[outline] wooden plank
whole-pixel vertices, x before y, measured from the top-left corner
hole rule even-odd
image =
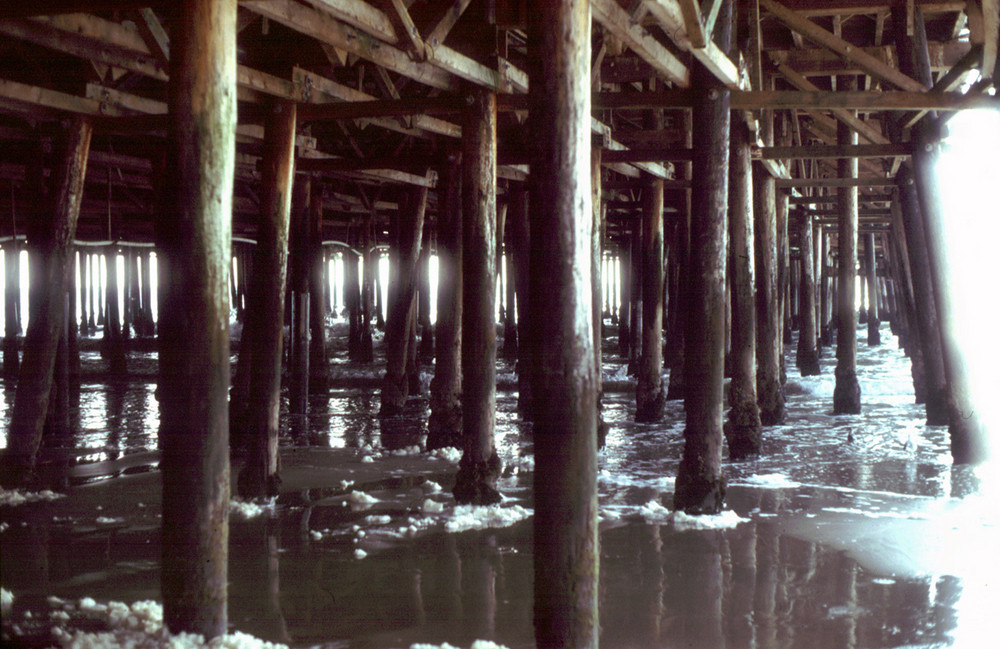
[[[856,116],[850,110],[840,109],[833,109],[833,114],[841,121],[847,124],[870,142],[878,144],[889,142],[879,131]],[[777,68],[798,90],[813,92],[819,92],[819,88],[787,65],[781,64]]]
[[[793,30],[852,61],[873,76],[891,83],[904,90],[914,92],[922,92],[928,90],[925,86],[867,53],[863,49],[859,48],[821,27],[807,18],[789,9],[775,0],[759,0],[761,6]]]
[[[354,89],[299,67],[294,67],[292,73],[293,81],[303,101],[322,105],[333,100],[344,102],[361,102],[377,100],[374,96]],[[389,118],[367,117],[365,121],[383,128],[405,134],[426,137],[433,133],[457,138],[461,136],[461,126],[427,115],[415,115],[413,121],[413,129],[402,125],[397,120]],[[300,118],[311,111],[311,107],[302,105],[299,114]]]
[[[361,57],[421,83],[443,90],[457,91],[457,81],[446,72],[425,62],[412,61],[407,53],[353,26],[341,22],[324,12],[287,0],[254,0],[243,3],[245,7],[263,16],[276,21],[296,31]]]
[[[388,15],[362,0],[304,0],[304,2],[320,12],[328,14],[336,19],[363,30],[372,35],[391,44],[397,44],[399,39],[392,21]]]
[[[426,45],[433,50],[445,42],[446,37],[469,5],[472,0],[454,0],[424,40]]]
[[[49,89],[0,78],[0,98],[13,101],[18,104],[28,106],[36,106],[74,113],[92,115],[117,115],[121,112],[109,105],[103,105],[100,101],[89,98],[81,97]]]
[[[842,16],[847,17],[859,15],[872,15],[888,11],[892,0],[785,0],[784,4],[790,9],[806,17]],[[944,13],[960,11],[965,8],[965,0],[915,0],[915,6],[921,7],[925,13]]]
[[[125,51],[113,45],[96,42],[85,36],[63,30],[35,20],[0,21],[0,34],[12,38],[22,40],[57,51],[111,66],[120,68],[162,81],[167,81],[167,67],[152,56],[133,51]]]
[[[785,160],[791,158],[797,159],[801,158],[817,160],[840,158],[884,158],[892,156],[909,156],[912,152],[914,147],[908,142],[894,142],[887,144],[868,144],[825,146],[776,146],[756,148],[753,152],[754,158],[765,160]]]
[[[402,0],[389,0],[389,3],[393,9],[401,32],[406,36],[405,43],[408,51],[415,60],[424,60],[428,57],[425,51],[425,45],[420,33],[413,21],[410,15],[407,7]]]
[[[895,186],[895,180],[888,178],[883,178],[864,177],[860,178],[798,178],[778,179],[776,182],[778,188],[817,187],[865,187],[869,188],[880,187],[890,187]]]
[[[140,34],[154,56],[164,64],[169,64],[170,56],[169,37],[153,10],[148,7],[143,7],[136,12],[137,18],[136,23]]]
[[[704,47],[697,47],[687,33],[683,10],[678,0],[643,0],[643,4],[658,21],[665,32],[682,49],[691,52],[692,56],[708,69],[719,80],[729,89],[738,89],[740,85],[740,77],[737,67],[715,43],[708,39]]]
[[[976,95],[964,95],[960,93],[941,93],[898,91],[881,92],[851,91],[842,92],[770,91],[733,91],[732,103],[733,109],[764,108],[780,109],[809,108],[826,110],[849,109],[873,111],[878,110],[931,110],[952,111],[979,108],[995,109],[1000,106],[1000,98]]]
[[[639,56],[648,63],[667,80],[680,87],[686,87],[690,85],[689,71],[685,65],[646,31],[640,24],[632,21],[628,13],[614,0],[591,0],[591,7],[594,19],[606,28],[613,35],[622,41]]]
[[[699,48],[705,48],[707,40],[705,30],[702,24],[700,8],[695,0],[677,0],[684,23],[685,31],[692,47]]]

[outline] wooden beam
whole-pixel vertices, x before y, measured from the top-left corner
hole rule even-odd
[[[363,0],[304,0],[306,4],[311,6],[319,12],[327,14],[338,20],[354,26],[390,44],[398,44],[399,38],[392,20],[387,14]]]
[[[593,18],[624,43],[666,79],[675,85],[687,88],[690,84],[689,71],[685,65],[639,24],[632,21],[628,13],[614,0],[590,0]]]
[[[833,113],[836,118],[845,123],[859,133],[859,135],[871,142],[877,144],[887,143],[888,139],[881,134],[881,132],[854,115],[851,111],[843,109],[833,109]],[[787,65],[779,64],[777,69],[796,87],[802,91],[819,92],[819,88]]]
[[[394,21],[398,26],[400,31],[406,36],[405,43],[407,50],[415,60],[424,60],[428,57],[425,49],[425,45],[420,33],[410,15],[407,7],[403,0],[389,0],[396,19]],[[392,13],[389,18],[392,19]]]
[[[805,17],[841,16],[846,17],[861,15],[872,15],[888,11],[892,0],[785,0],[784,4],[790,9]],[[960,11],[965,8],[965,0],[914,0],[914,5],[922,8],[925,13],[946,13]]]
[[[843,109],[872,111],[885,110],[929,110],[952,111],[980,108],[1000,108],[1000,97],[964,95],[960,93],[941,93],[898,91],[878,92],[853,91],[839,92],[821,91],[817,92],[795,91],[743,91],[733,93],[732,109],[767,108],[775,109],[808,108],[827,110]]]
[[[140,33],[153,55],[165,65],[169,64],[170,56],[169,37],[153,10],[147,6],[135,11],[137,18],[136,23]]]
[[[964,57],[943,76],[935,84],[930,92],[951,92],[960,86],[966,75],[970,70],[981,65],[982,61],[982,46],[974,45]],[[904,122],[904,128],[911,128],[929,111],[925,109],[919,111]]]
[[[1000,0],[981,0],[982,8],[984,40],[983,45],[981,73],[984,78],[993,78],[998,58],[998,47],[1000,47]]]
[[[252,0],[242,5],[263,16],[280,23],[296,31],[361,57],[421,83],[443,90],[452,91],[457,90],[457,81],[446,72],[426,62],[413,61],[405,52],[355,27],[341,22],[329,14],[288,0]]]
[[[854,62],[870,75],[889,82],[904,90],[914,92],[922,92],[928,90],[925,86],[867,53],[862,49],[824,29],[804,16],[789,9],[775,0],[759,0],[761,6],[793,30]]]
[[[740,77],[737,67],[719,47],[709,38],[704,38],[705,42],[704,46],[697,46],[688,33],[683,9],[680,4],[680,0],[641,0],[651,15],[655,17],[665,32],[681,49],[691,52],[692,56],[708,69],[720,81],[729,89],[738,89],[740,85]]]
[[[430,47],[432,51],[444,43],[447,36],[472,0],[454,0],[439,20],[430,31],[424,40],[426,46]]]
[[[867,177],[860,178],[800,178],[778,179],[776,182],[778,188],[819,187],[831,187],[835,188],[842,187],[891,187],[896,185],[893,179],[881,177],[879,178]]]
[[[840,158],[884,158],[894,156],[909,156],[913,149],[909,142],[895,142],[887,144],[866,144],[827,146],[779,146],[763,147],[753,150],[754,159],[771,160],[785,160],[789,158],[802,158],[818,160]]]

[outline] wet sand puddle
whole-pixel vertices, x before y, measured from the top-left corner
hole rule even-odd
[[[671,401],[661,424],[634,424],[634,388],[616,354],[606,355],[603,417],[611,424],[606,447],[600,454],[602,647],[988,647],[996,605],[998,517],[987,472],[951,466],[946,429],[925,427],[922,407],[914,404],[908,363],[885,328],[882,347],[858,346],[863,414],[832,416],[833,350],[825,349],[822,376],[800,379],[788,354],[787,423],[765,430],[765,453],[758,460],[724,465],[729,482],[726,513],[701,520],[670,512],[674,479],[683,442],[683,404]],[[533,465],[529,432],[517,413],[511,367],[498,367],[497,446],[504,464],[501,506],[489,508],[456,507],[450,492],[459,455],[456,450],[423,451],[427,399],[411,399],[403,417],[380,420],[374,382],[381,371],[334,364],[337,378],[328,400],[312,398],[309,416],[300,422],[284,416],[283,487],[276,501],[234,504],[231,511],[229,616],[232,629],[295,647],[407,647],[416,642],[466,647],[479,638],[512,647],[533,647],[531,489]],[[159,474],[155,471],[157,411],[152,383],[139,381],[114,389],[86,383],[80,393],[78,451],[60,452],[71,468],[65,497],[0,507],[3,588],[15,598],[2,621],[5,638],[25,645],[69,640],[51,628],[99,630],[108,626],[79,603],[159,599]],[[350,387],[353,372],[362,385]]]

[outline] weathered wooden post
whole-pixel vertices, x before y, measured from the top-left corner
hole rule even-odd
[[[420,334],[419,351],[418,355],[421,362],[434,360],[434,334],[430,310],[430,266],[432,243],[431,228],[424,228],[420,255],[418,263],[417,322]],[[507,333],[505,329],[505,343]]]
[[[294,146],[296,127],[296,108],[293,102],[276,102],[271,107],[266,118],[259,221],[249,301],[230,409],[230,422],[234,448],[245,462],[238,476],[238,489],[242,497],[257,497],[276,493],[278,485],[278,436],[283,330],[289,231],[294,169]]]
[[[118,251],[116,246],[112,245],[107,248],[106,257],[106,315],[103,333],[102,354],[107,359],[109,372],[113,375],[124,376],[127,370],[126,363],[126,352],[118,301],[119,291],[117,260]]]
[[[677,476],[674,499],[674,509],[697,514],[714,514],[721,510],[725,495],[725,480],[721,472],[723,428],[722,420],[725,329],[725,292],[730,119],[730,91],[702,66],[695,66],[691,73],[694,98],[692,108],[692,137],[694,146],[691,199],[692,210],[689,267],[689,298],[684,306],[687,312],[685,344],[685,445]],[[714,31],[714,40],[724,52],[729,50],[731,30],[731,1],[724,4]]]
[[[512,222],[513,218],[510,201],[508,201],[507,215],[504,234],[504,245],[506,277],[505,285],[506,301],[506,307],[504,323],[504,341],[502,353],[504,358],[510,360],[516,360],[518,356],[518,330],[516,301],[517,303],[517,270],[514,255],[514,249],[512,232],[513,228]]]
[[[308,248],[310,252],[309,266],[310,318],[309,382],[310,392],[321,393],[327,391],[330,375],[330,371],[327,350],[325,318],[327,311],[326,307],[329,284],[327,271],[329,267],[323,245],[323,218],[324,186],[315,178],[311,186],[311,193],[309,201],[309,237]]]
[[[69,275],[67,282],[67,316],[66,329],[68,373],[68,378],[74,381],[78,379],[80,372],[80,361],[79,338],[80,329],[79,320],[76,315],[78,299],[78,284],[77,279],[79,267],[79,254],[74,245],[71,252],[68,271]]]
[[[632,236],[626,232],[625,239],[621,245],[619,278],[620,290],[619,323],[618,336],[619,352],[624,358],[629,358],[631,353],[631,332],[630,328],[632,304],[632,280],[631,276],[632,270]]]
[[[861,397],[856,368],[856,327],[857,319],[854,290],[856,279],[858,231],[858,187],[840,187],[838,191],[838,280],[837,303],[837,360],[833,401],[833,414],[859,414],[861,410]],[[841,158],[838,162],[839,176],[843,178],[858,178],[858,158]],[[838,144],[843,145],[856,145],[858,134],[842,122],[838,122]]]
[[[227,603],[228,516],[230,493],[227,393],[230,373],[228,325],[229,317],[228,286],[231,243],[231,211],[235,157],[236,100],[236,2],[232,0],[184,0],[174,18],[171,42],[169,99],[171,157],[166,196],[171,212],[160,228],[159,246],[168,281],[159,285],[160,386],[163,501],[161,582],[165,625],[172,633],[191,632],[210,638],[227,632]]]
[[[590,280],[590,239],[593,220],[591,200],[590,3],[558,0],[537,4],[529,16],[530,105],[529,126],[531,148],[531,286],[530,305],[534,358],[533,369],[535,458],[534,577],[535,640],[540,649],[559,647],[598,647],[598,506],[596,484],[597,416]]]
[[[784,355],[783,351],[784,345],[790,343],[792,334],[792,325],[790,291],[790,251],[788,231],[789,205],[789,194],[785,191],[776,191],[776,212],[778,252],[777,256],[778,272],[778,307],[780,338],[779,352],[780,372],[780,380],[783,385],[785,381]]]
[[[89,253],[86,252],[86,248],[79,248],[80,277],[81,281],[79,299],[80,316],[79,327],[80,336],[90,336],[89,321],[90,292],[91,290],[90,281],[90,272]]]
[[[416,277],[419,261],[427,198],[427,187],[419,187],[407,193],[405,202],[401,200],[397,218],[398,240],[396,270],[386,328],[385,348],[386,352],[386,368],[381,391],[381,415],[388,416],[399,414],[405,404],[410,388],[408,362],[411,350],[410,341],[412,328],[414,324],[414,304],[417,286]]]
[[[53,175],[52,190],[39,207],[37,230],[41,238],[38,247],[40,277],[33,278],[28,329],[25,337],[23,357],[19,370],[6,451],[0,473],[0,480],[6,486],[22,484],[32,479],[50,400],[57,351],[61,340],[65,342],[66,295],[69,281],[68,269],[82,197],[93,124],[88,116],[76,115],[68,122],[64,138],[64,150]]]
[[[368,217],[363,229],[360,241],[363,252],[363,258],[361,298],[361,325],[359,337],[359,347],[358,362],[369,363],[374,360],[374,355],[372,335],[372,322],[375,306],[375,293],[381,293],[376,281],[379,274],[377,266],[380,254],[376,247],[377,242],[373,232],[375,225],[376,217],[374,210]]]
[[[670,369],[668,381],[667,400],[685,399],[685,378],[686,354],[687,316],[688,301],[691,297],[690,263],[692,230],[693,206],[692,191],[684,190],[681,202],[682,212],[675,222],[670,258],[674,275],[672,279],[672,293],[669,300],[671,306],[668,316],[668,324],[670,343],[667,356]],[[678,115],[686,147],[693,148],[692,112],[684,109]],[[678,165],[680,176],[685,179],[692,179],[692,162],[683,162]]]
[[[12,237],[10,242],[6,243],[4,248],[5,264],[5,332],[3,344],[3,373],[6,379],[16,378],[19,371],[20,362],[19,349],[17,338],[21,330],[19,318],[20,298],[19,249],[16,237]]]
[[[360,256],[352,249],[347,249],[343,251],[344,283],[344,300],[348,321],[348,358],[352,361],[358,361],[360,357],[362,306],[361,290],[359,270]],[[347,241],[356,243],[356,239],[349,236]]]
[[[800,284],[799,337],[796,353],[796,362],[801,376],[811,376],[820,374],[819,358],[817,350],[817,323],[815,303],[815,273],[813,234],[814,230],[812,214],[808,213],[801,218],[800,227]]]
[[[310,273],[309,220],[310,216],[311,178],[308,174],[299,174],[293,181],[289,228],[288,285],[290,308],[289,333],[289,360],[288,365],[289,387],[289,413],[293,415],[306,415],[308,408],[309,384],[309,348],[310,302],[309,277]]]
[[[439,268],[436,334],[435,338],[436,352],[434,375],[431,383],[430,408],[427,449],[461,445],[462,417],[461,397],[462,377],[461,373],[462,317],[462,229],[461,180],[458,152],[453,152],[441,170],[439,184],[438,247]]]
[[[731,282],[731,372],[732,376],[728,395],[730,407],[725,430],[731,459],[738,460],[759,453],[761,446],[761,423],[756,388],[756,312],[754,276],[754,249],[752,167],[748,129],[741,120],[731,120],[729,187],[729,275]]]
[[[754,233],[757,312],[757,395],[762,425],[768,426],[783,423],[785,416],[784,397],[780,379],[782,340],[778,269],[778,254],[777,199],[774,179],[766,169],[759,166],[754,169],[754,179],[755,200],[754,209],[755,229]]]
[[[608,427],[601,414],[603,393],[602,367],[603,363],[602,350],[603,319],[601,306],[602,290],[602,233],[604,226],[606,205],[602,199],[602,151],[600,147],[591,145],[591,180],[593,221],[590,241],[591,247],[591,278],[592,322],[594,339],[593,343],[595,367],[598,447],[604,447]],[[660,413],[664,400],[664,392],[660,381]],[[656,377],[660,377],[662,361],[656,367]],[[661,220],[661,241],[662,239],[662,181],[661,184]],[[647,402],[650,414],[655,405]],[[662,306],[662,268],[661,270],[661,308]],[[658,339],[662,332],[657,332]]]
[[[518,411],[523,414],[531,412],[531,357],[530,346],[531,342],[529,300],[530,287],[529,272],[529,245],[530,235],[528,215],[529,203],[529,193],[526,188],[520,187],[513,192],[508,211],[508,231],[511,235],[513,254],[518,336],[518,349],[516,369],[518,376]]]
[[[823,346],[832,346],[834,339],[833,330],[834,326],[833,319],[833,282],[835,278],[831,264],[830,241],[831,233],[821,228],[819,261],[821,282],[819,313],[821,317],[820,322],[820,335]]]
[[[663,256],[663,183],[660,178],[647,177],[643,185],[642,246],[642,350],[639,361],[636,394],[636,422],[654,422],[661,419],[665,402],[665,393],[662,378]]]
[[[922,365],[913,369],[922,371],[922,378],[925,391],[925,406],[928,425],[947,425],[949,421],[948,391],[942,350],[937,308],[931,276],[924,225],[912,172],[908,166],[902,166],[897,176],[901,234],[904,238],[899,243],[905,247],[911,282],[914,317]]]
[[[463,127],[462,178],[463,247],[462,262],[462,341],[461,345],[463,454],[453,491],[457,502],[483,504],[499,502],[500,496],[495,487],[501,465],[494,448],[496,331],[495,302],[496,280],[496,94],[488,89],[468,88],[471,105],[464,112]]]
[[[865,262],[866,282],[868,291],[867,340],[868,346],[876,346],[881,344],[879,328],[880,324],[879,305],[880,292],[878,288],[874,237],[874,233],[868,231],[865,235]]]

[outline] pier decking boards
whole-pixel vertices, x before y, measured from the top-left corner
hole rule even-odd
[[[537,435],[536,522],[536,627],[539,646],[591,646],[598,638],[595,458],[601,423],[602,325],[617,323],[619,349],[637,376],[636,421],[657,425],[669,400],[684,399],[688,432],[674,506],[690,513],[716,513],[723,505],[723,376],[733,377],[727,432],[731,457],[756,455],[767,428],[785,420],[783,347],[799,329],[798,372],[812,375],[836,338],[835,413],[859,413],[866,403],[857,381],[857,281],[863,278],[870,346],[879,344],[879,318],[890,320],[913,360],[916,395],[926,401],[928,423],[948,423],[956,462],[984,459],[983,424],[974,416],[952,291],[944,209],[935,170],[947,121],[957,110],[999,110],[1000,0],[546,0],[40,0],[0,5],[0,241],[6,256],[4,378],[17,389],[0,480],[10,483],[31,480],[43,430],[56,428],[75,371],[77,338],[101,328],[110,375],[127,376],[128,335],[159,336],[165,528],[164,574],[165,618],[169,628],[215,635],[226,629],[225,554],[230,444],[240,493],[246,497],[274,494],[281,483],[278,446],[282,367],[290,373],[290,412],[307,416],[310,391],[328,389],[329,354],[323,338],[331,253],[342,263],[350,363],[370,363],[383,343],[387,360],[379,397],[384,418],[397,417],[420,384],[418,358],[435,356],[428,445],[464,448],[455,497],[474,504],[499,500],[495,428],[498,300],[503,303],[504,357],[517,360],[520,411]],[[19,357],[19,254],[27,248],[32,263],[30,320]],[[236,372],[230,379],[228,326],[230,307],[243,327]],[[116,255],[123,244],[151,244],[157,263],[155,301],[150,250],[130,248],[120,274]],[[388,247],[391,274],[384,301],[378,266]],[[431,253],[440,260],[438,285],[429,282]],[[436,330],[431,338],[431,291],[436,291]],[[106,303],[93,290],[104,280]]]

